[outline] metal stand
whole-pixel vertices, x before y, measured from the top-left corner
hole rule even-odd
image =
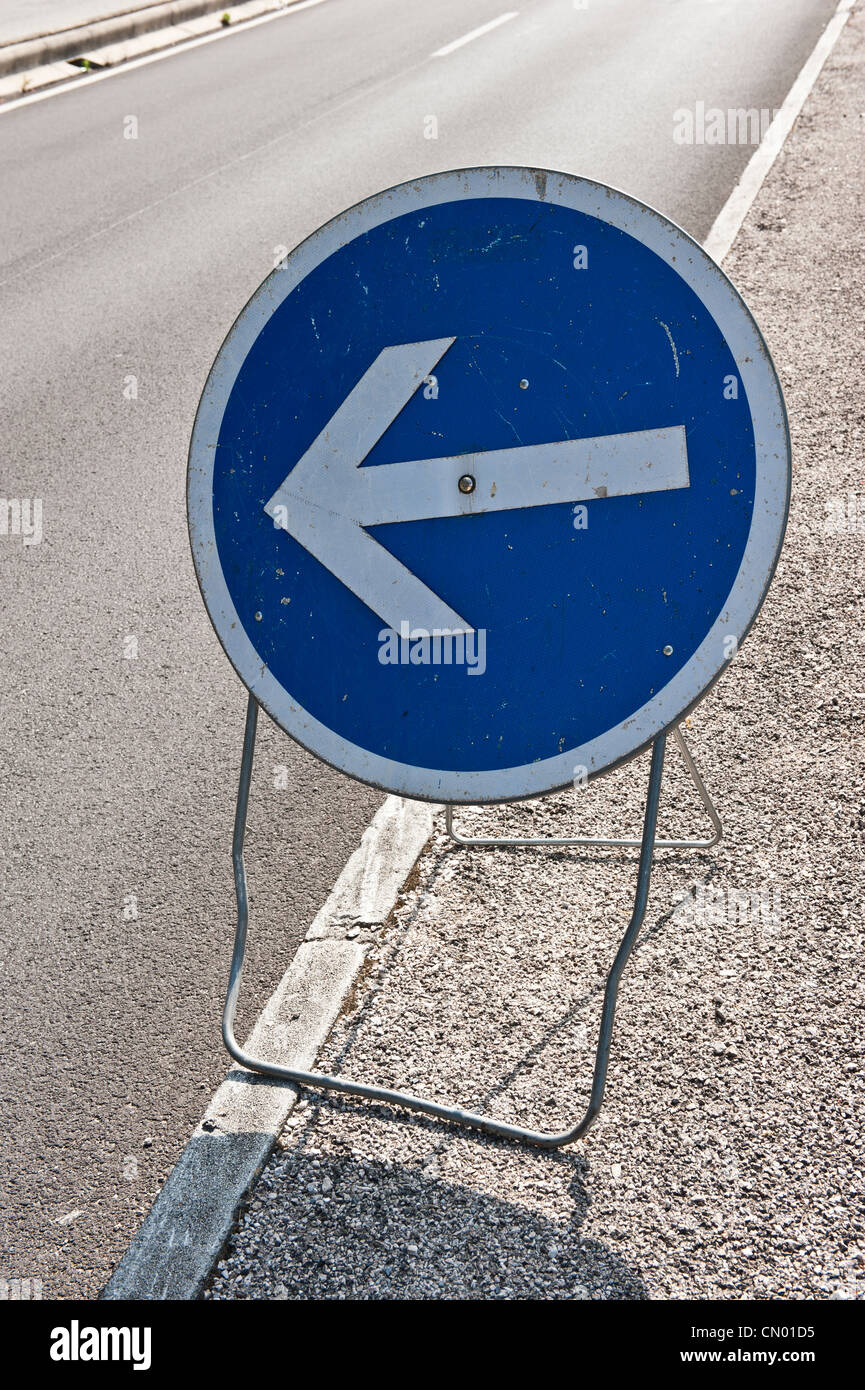
[[[446,805],[446,830],[451,839],[459,845],[471,847],[494,847],[581,846],[626,848],[642,846],[644,840],[635,838],[576,837],[569,838],[547,837],[501,837],[487,838],[463,836],[453,826],[453,805]],[[710,849],[717,845],[723,836],[721,820],[698,771],[680,729],[675,727],[673,734],[693,783],[713,825],[714,833],[710,839],[655,839],[654,849]]]
[[[665,735],[658,736],[653,745],[633,912],[607,978],[589,1104],[584,1116],[570,1129],[557,1133],[536,1131],[406,1093],[358,1082],[344,1077],[298,1070],[249,1055],[238,1043],[233,1030],[246,946],[248,919],[248,904],[243,848],[258,715],[257,701],[249,694],[234,829],[232,855],[237,903],[237,926],[222,1025],[224,1043],[232,1058],[249,1070],[311,1088],[334,1090],[368,1100],[397,1106],[496,1135],[555,1150],[582,1138],[596,1117],[603,1101],[619,981],[634,945],[645,914],[655,845],[657,817],[665,752]],[[631,842],[587,841],[601,844]]]

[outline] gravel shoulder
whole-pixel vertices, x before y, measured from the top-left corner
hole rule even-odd
[[[472,1135],[418,1117],[307,1094],[293,1114],[205,1296],[214,1299],[852,1299],[865,1297],[862,1107],[865,831],[863,616],[865,528],[861,339],[865,294],[861,187],[865,178],[865,12],[850,21],[725,264],[763,328],[785,388],[793,435],[795,470],[789,534],[774,584],[757,625],[732,668],[690,719],[689,744],[725,822],[725,841],[711,853],[659,853],[643,934],[622,983],[606,1106],[588,1139],[571,1150],[548,1154]],[[585,1106],[604,978],[628,915],[636,856],[614,852],[464,850],[449,844],[440,824],[323,1053],[319,1065],[553,1129],[569,1124]],[[636,832],[649,770],[646,756],[585,791],[513,807],[460,813],[459,823],[486,833]],[[670,746],[660,834],[702,830],[699,804]]]

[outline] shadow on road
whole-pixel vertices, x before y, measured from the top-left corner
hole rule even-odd
[[[598,1299],[645,1300],[649,1296],[639,1275],[606,1245],[580,1235],[588,1205],[584,1159],[569,1155],[533,1155],[533,1165],[525,1169],[526,1201],[506,1200],[447,1179],[436,1170],[446,1159],[444,1143],[418,1160],[388,1162],[347,1152],[310,1150],[316,1127],[269,1169],[212,1282],[208,1297],[217,1299],[382,1300]],[[542,1209],[544,1186],[538,1164],[566,1165],[573,1171],[567,1190],[568,1207],[558,1219]],[[551,1186],[560,1187],[561,1173],[551,1177]]]

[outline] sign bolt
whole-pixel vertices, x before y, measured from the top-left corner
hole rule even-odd
[[[519,385],[520,389],[528,389],[529,385],[529,381],[525,378],[520,380]]]
[[[460,491],[464,494],[470,494],[475,490],[476,484],[475,478],[469,474],[464,474],[459,478],[458,485]]]
[[[673,653],[673,646],[668,644],[663,647],[663,655],[670,657]]]
[[[254,615],[254,619],[258,622],[262,621],[263,614],[258,610]]]

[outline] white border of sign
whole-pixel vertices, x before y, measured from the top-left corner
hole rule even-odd
[[[346,210],[303,241],[265,281],[236,320],[214,362],[197,413],[189,452],[188,507],[192,553],[202,596],[221,643],[244,684],[276,722],[299,743],[327,763],[364,782],[412,799],[457,803],[509,802],[570,786],[576,766],[586,767],[590,778],[636,755],[663,731],[679,723],[726,668],[725,639],[734,635],[738,647],[753,622],[768,589],[783,541],[790,494],[790,441],[782,393],[766,344],[741,297],[717,265],[689,235],[654,210],[623,193],[575,175],[515,167],[493,167],[441,172],[386,190]],[[634,237],[670,265],[701,299],[730,346],[750,406],[756,447],[756,488],[752,523],[742,561],[724,608],[691,660],[652,699],[619,724],[585,744],[523,766],[473,772],[424,768],[387,759],[343,738],[304,710],[269,672],[247,636],[231,600],[216,547],[212,505],[215,450],[226,405],[241,366],[264,325],[284,299],[316,267],[348,242],[392,218],[450,201],[488,197],[518,198],[560,204],[597,218]]]

